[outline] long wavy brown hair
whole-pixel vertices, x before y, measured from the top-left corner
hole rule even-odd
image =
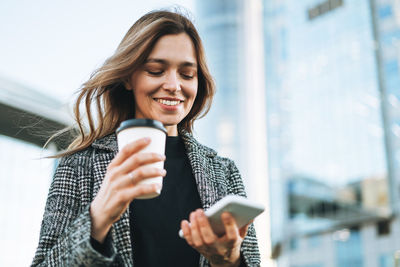
[[[190,112],[177,126],[192,133],[194,121],[203,116],[209,111],[215,91],[215,85],[206,63],[204,49],[199,34],[191,21],[184,15],[178,12],[166,11],[153,11],[143,16],[133,24],[124,37],[113,55],[105,61],[101,67],[94,71],[90,78],[82,86],[74,106],[74,115],[78,130],[72,142],[66,150],[56,155],[55,157],[65,156],[86,148],[92,144],[96,139],[101,138],[114,132],[122,121],[133,118],[135,113],[135,104],[132,92],[127,90],[124,85],[132,74],[144,64],[156,43],[163,35],[186,33],[191,39],[195,47],[198,69],[198,89],[195,101]],[[87,127],[85,127],[84,119],[87,119]],[[84,113],[80,111],[84,106]]]

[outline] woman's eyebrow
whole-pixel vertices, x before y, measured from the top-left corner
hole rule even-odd
[[[170,64],[167,60],[155,58],[150,58],[146,60],[145,63],[159,63],[163,65],[170,65]],[[197,64],[193,62],[187,61],[186,61],[179,64],[180,67],[197,67]]]

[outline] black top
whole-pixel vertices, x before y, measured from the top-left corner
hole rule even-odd
[[[167,137],[166,144],[166,155],[165,168],[167,172],[166,176],[163,181],[163,187],[160,196],[152,199],[142,200],[135,199],[130,205],[130,209],[131,235],[134,265],[139,267],[180,266],[198,266],[200,254],[188,245],[185,240],[180,238],[178,234],[181,220],[189,218],[189,213],[201,207],[200,199],[196,184],[183,142],[179,137]]]

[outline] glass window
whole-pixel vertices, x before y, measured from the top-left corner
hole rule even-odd
[[[392,7],[388,5],[384,5],[386,6],[381,6],[378,10],[379,17],[382,19],[387,17],[391,16],[393,12],[392,11]]]
[[[360,233],[358,229],[350,230],[348,238],[342,239],[338,239],[336,242],[336,259],[337,263],[336,266],[345,267],[363,267],[362,246],[362,241]]]
[[[377,222],[376,227],[376,231],[378,236],[386,236],[390,234],[391,230],[391,222],[389,220],[385,220],[383,221]]]
[[[385,63],[385,72],[387,72],[389,74],[394,73],[392,74],[397,74],[399,73],[399,69],[397,68],[399,68],[398,64],[399,64],[397,60],[392,60]]]
[[[317,247],[321,244],[322,238],[322,236],[318,235],[313,235],[308,238],[308,242],[310,247]]]
[[[394,267],[396,266],[395,263],[394,255],[391,253],[387,253],[379,256],[379,267]]]
[[[299,245],[299,240],[295,238],[291,238],[293,239],[290,239],[290,243],[289,244],[291,250],[295,250],[298,249]]]

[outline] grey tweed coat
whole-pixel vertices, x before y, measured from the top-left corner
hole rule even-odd
[[[89,207],[91,202],[99,190],[108,165],[118,151],[115,133],[94,142],[89,148],[61,159],[54,176],[49,192],[41,228],[39,244],[31,266],[133,266],[129,219],[129,209],[124,213],[119,221],[114,224],[106,240],[109,248],[109,256],[105,256],[94,250],[90,242],[91,222]],[[183,140],[196,182],[203,208],[207,209],[214,203],[227,194],[233,194],[245,196],[244,186],[240,175],[233,161],[217,156],[216,152],[200,144],[187,132],[180,130],[180,135]],[[245,260],[247,266],[260,266],[260,257],[254,227],[251,225],[241,247],[241,253]],[[209,266],[208,262],[202,255],[198,266]]]

